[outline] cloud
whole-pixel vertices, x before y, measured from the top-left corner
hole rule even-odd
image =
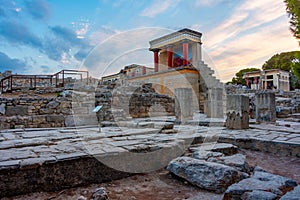
[[[153,53],[149,51],[149,41],[167,34],[174,31],[173,30],[160,28],[142,28],[138,29],[134,29],[122,32],[112,35],[99,43],[88,55],[84,62],[82,67],[89,70],[92,76],[97,77],[114,73],[119,72],[124,66],[135,63],[152,67],[153,63]],[[116,31],[110,30],[113,32],[118,32]]]
[[[231,16],[206,34],[210,36],[206,41],[206,45],[210,48],[215,48],[219,45],[236,36],[250,30],[258,27],[267,23],[269,23],[278,18],[282,16],[286,15],[285,6],[283,2],[279,1],[267,0],[263,1],[259,0],[255,0],[251,1],[246,1],[238,6],[236,8]]]
[[[109,27],[103,26],[101,28],[94,32],[90,34],[89,40],[90,44],[90,45],[95,46],[111,37],[116,34],[120,33],[121,31],[116,30]]]
[[[196,0],[195,3],[195,4],[197,7],[202,6],[208,7],[213,6],[224,1],[225,0]]]
[[[91,47],[86,39],[82,38],[78,38],[76,32],[71,29],[65,27],[59,26],[55,26],[53,27],[49,27],[49,28],[53,34],[52,36],[48,36],[45,40],[43,47],[41,50],[41,52],[45,53],[50,59],[61,62],[63,64],[68,64],[73,62],[72,60],[76,59],[79,61],[83,60],[87,53],[85,53],[90,51]]]
[[[169,8],[174,7],[181,1],[179,0],[163,0],[165,1],[158,0],[154,0],[152,4],[148,7],[143,10],[140,14],[141,16],[148,17],[154,17],[158,14],[162,13],[169,9]]]
[[[82,39],[81,41],[78,37],[77,39],[77,34],[72,30],[68,28],[60,26],[53,26],[55,27],[50,27],[50,30],[57,36],[73,44],[81,43]]]
[[[42,73],[48,73],[50,71],[50,67],[45,65],[40,66],[41,70],[42,68]]]
[[[75,52],[74,56],[77,60],[81,61],[85,59],[88,55],[90,53],[91,49],[81,49],[76,53]]]
[[[26,63],[23,61],[18,59],[12,58],[11,58],[4,53],[2,52],[0,52],[0,71],[11,70],[14,72],[19,73],[23,73],[26,68]]]
[[[24,2],[25,7],[28,12],[34,19],[41,20],[45,20],[49,19],[50,15],[50,9],[48,3],[44,0],[28,0]]]
[[[219,75],[216,76],[224,81],[230,80],[238,70],[248,67],[261,67],[266,60],[276,53],[279,53],[283,51],[290,51],[298,48],[297,43],[292,37],[289,31],[288,20],[285,9],[285,4],[280,1],[264,0],[266,1],[256,0],[251,1],[245,1],[236,7],[230,16],[210,31],[203,35],[203,46],[214,62],[215,70]]]
[[[18,44],[25,45],[29,45],[35,47],[41,47],[42,45],[40,38],[39,38],[29,31],[27,27],[22,24],[18,23],[14,21],[0,21],[0,35],[9,41]]]
[[[219,77],[223,80],[228,80],[232,78],[235,73],[241,69],[248,67],[254,67],[261,68],[262,64],[267,60],[273,55],[280,52],[296,50],[299,48],[297,42],[291,35],[288,28],[288,23],[286,18],[282,17],[281,19],[269,25],[260,28],[255,32],[246,34],[232,39],[221,47],[213,50],[209,54],[213,59],[221,76]],[[286,26],[282,25],[286,23]]]

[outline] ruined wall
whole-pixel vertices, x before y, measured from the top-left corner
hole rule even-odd
[[[96,91],[96,105],[103,105],[103,111],[98,113],[98,118],[102,121],[111,121],[126,120],[126,118],[136,118],[158,116],[175,115],[174,98],[172,98],[167,95],[163,95],[156,92],[152,86],[152,84],[137,85],[115,86],[100,86]]]
[[[78,90],[80,91],[71,91],[66,95],[53,98],[49,98],[36,96],[32,97],[0,98],[0,129],[23,128],[41,128],[73,126],[92,125],[97,125],[99,121],[110,121],[127,120],[128,118],[174,115],[174,99],[166,95],[162,95],[155,92],[151,85],[145,85],[141,87],[136,87],[128,86],[120,88],[116,88],[112,85],[107,86],[102,86],[96,90],[93,88],[88,91]],[[96,114],[92,110],[98,105],[103,105],[102,111]]]
[[[61,97],[53,98],[31,97],[33,98],[20,97],[16,98],[0,98],[0,115],[1,129],[18,128],[39,128],[56,127],[60,127],[65,126],[65,121],[68,117],[72,115],[71,104],[72,98]]]

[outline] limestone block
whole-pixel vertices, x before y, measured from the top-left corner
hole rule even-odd
[[[174,174],[201,188],[213,191],[220,193],[224,192],[228,187],[234,183],[239,181],[246,177],[246,175],[231,167],[222,164],[214,163],[192,158],[186,157],[180,157],[171,161],[168,166],[167,169]]]
[[[49,102],[46,107],[52,109],[53,109],[59,106],[59,102],[58,102],[54,100],[54,101]]]
[[[246,160],[246,156],[241,154],[234,154],[236,155],[213,158],[208,159],[208,161],[213,162],[221,163],[222,164],[236,168],[238,170],[249,174],[251,169],[250,170],[250,166]]]
[[[192,119],[193,113],[193,105],[191,105],[192,99],[192,89],[190,88],[176,88],[175,91],[175,110],[176,116],[179,120],[184,121],[186,121]]]
[[[276,112],[275,97],[275,93],[267,92],[260,92],[262,93],[257,93],[255,96],[256,115],[256,122],[261,123],[274,123],[276,120]]]
[[[208,89],[207,93],[206,106],[206,111],[207,117],[212,118],[223,118],[224,114],[223,112],[224,108],[223,103],[223,89],[221,88],[210,88],[212,89]]]
[[[249,178],[242,180],[239,182],[230,186],[226,191],[224,197],[224,199],[243,199],[241,198],[246,192],[257,191],[269,191],[276,195],[278,197],[282,195],[284,191],[288,191],[298,185],[297,184],[296,181],[292,180],[292,179],[277,175],[272,174],[270,173],[259,171],[255,171],[253,176]]]
[[[14,106],[8,106],[6,109],[6,114],[7,116],[22,115],[27,115],[28,113],[28,106],[24,105],[18,105]]]
[[[62,115],[58,115],[52,114],[54,115],[50,115],[46,116],[47,123],[48,122],[53,122],[58,123],[59,122],[60,123],[65,121],[64,118],[64,116]]]
[[[5,115],[5,103],[1,103],[0,108],[0,113],[3,115]]]
[[[227,109],[226,116],[227,114],[226,123],[226,127],[230,129],[245,129],[249,128],[249,99],[247,96],[241,95],[228,95],[227,98]]]

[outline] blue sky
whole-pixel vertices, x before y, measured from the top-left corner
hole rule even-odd
[[[283,1],[277,0],[165,0],[119,0],[113,1],[107,0],[0,0],[0,71],[9,70],[19,74],[51,74],[63,69],[88,69],[94,77],[117,72],[125,65],[133,63],[141,64],[152,67],[152,53],[147,50],[149,46],[148,41],[168,33],[184,28],[190,28],[202,33],[204,60],[212,68],[216,71],[216,75],[223,81],[229,80],[237,71],[246,67],[261,67],[264,62],[274,54],[287,51],[299,50],[298,44],[289,31],[289,22]]]

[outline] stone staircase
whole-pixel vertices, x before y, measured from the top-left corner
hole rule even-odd
[[[198,61],[200,62],[193,63],[193,66],[200,72],[201,78],[204,82],[206,86],[206,88],[210,89],[211,88],[224,88],[224,84],[220,82],[220,80],[216,78],[213,74],[215,73],[209,66],[202,61]]]

